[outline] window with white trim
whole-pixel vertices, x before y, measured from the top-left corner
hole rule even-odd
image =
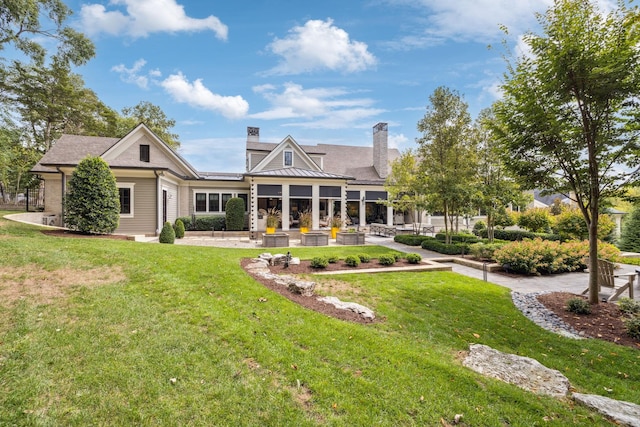
[[[135,183],[116,183],[119,192],[120,212],[120,218],[134,218],[134,187]]]
[[[247,212],[248,206],[248,193],[233,193],[226,191],[206,191],[196,191],[194,194],[194,205],[196,213],[221,213],[225,212],[225,207],[228,200],[234,197],[242,198],[245,202],[245,212]]]
[[[285,167],[289,167],[293,166],[293,151],[289,150],[285,150],[283,153],[283,164]]]

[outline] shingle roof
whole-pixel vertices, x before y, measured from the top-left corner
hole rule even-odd
[[[100,156],[120,140],[120,138],[115,138],[88,136],[69,135],[66,134],[61,136],[51,148],[41,159],[38,163],[32,170],[34,172],[50,172],[55,170],[45,165],[56,166],[75,166],[83,159],[89,155],[94,156]]]

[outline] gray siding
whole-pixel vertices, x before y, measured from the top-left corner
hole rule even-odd
[[[156,180],[153,178],[137,178],[135,179],[123,179],[122,182],[131,182],[135,183],[133,194],[134,214],[134,218],[120,218],[119,226],[115,233],[124,234],[155,234],[157,225],[156,202],[157,197],[156,192]]]

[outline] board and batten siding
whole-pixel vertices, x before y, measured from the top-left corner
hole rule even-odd
[[[121,217],[119,223],[116,233],[121,234],[147,234],[152,235],[156,233],[157,222],[156,209],[157,202],[156,189],[156,178],[137,178],[125,179],[121,182],[131,183],[135,184],[133,191],[133,218],[125,218]]]
[[[167,220],[173,224],[174,224],[178,216],[178,186],[172,183],[164,182],[162,184],[162,190],[167,191]]]

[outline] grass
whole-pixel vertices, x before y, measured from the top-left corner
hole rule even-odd
[[[467,426],[520,426],[611,425],[599,415],[566,401],[541,397],[472,372],[461,365],[460,354],[472,343],[486,344],[503,351],[528,356],[564,373],[578,392],[601,394],[628,401],[640,403],[640,351],[594,340],[573,341],[539,329],[514,308],[507,289],[452,273],[391,273],[341,276],[335,291],[372,308],[383,321],[369,325],[350,324],[304,309],[255,282],[239,266],[240,258],[257,255],[261,250],[235,250],[88,239],[56,238],[42,235],[35,226],[0,221],[0,425],[244,425],[248,426],[381,425],[440,425],[461,413]],[[367,247],[296,248],[293,255],[308,259],[319,254],[343,257],[366,253],[374,258],[389,252],[389,248]],[[336,278],[315,276],[321,287]],[[109,281],[100,276],[105,270],[115,272]]]

